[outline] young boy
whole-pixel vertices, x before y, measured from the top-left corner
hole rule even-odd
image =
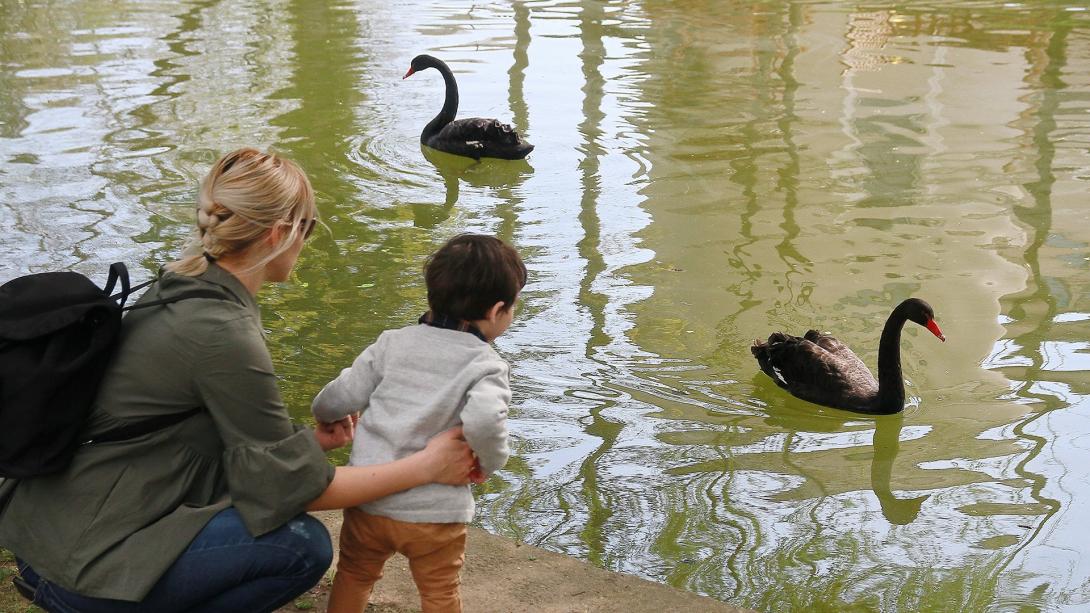
[[[527,279],[526,269],[515,249],[490,236],[463,234],[453,238],[427,260],[424,268],[429,308],[417,325],[384,332],[314,398],[312,412],[319,422],[331,423],[362,410],[350,458],[351,465],[371,465],[398,459],[423,448],[431,437],[461,423],[465,438],[477,456],[481,478],[503,467],[509,456],[506,419],[510,397],[508,366],[489,343],[505,331],[512,321],[515,302]],[[461,611],[459,572],[464,560],[466,525],[474,515],[474,501],[469,487],[428,484],[344,511],[340,542],[340,555],[327,611],[335,613],[362,612],[386,560],[398,551],[407,557],[425,611]]]

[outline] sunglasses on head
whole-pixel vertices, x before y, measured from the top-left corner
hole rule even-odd
[[[302,233],[304,239],[309,238],[313,231],[317,223],[317,218],[312,218],[308,219],[300,220],[300,230]]]

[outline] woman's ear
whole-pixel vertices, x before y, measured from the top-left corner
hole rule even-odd
[[[287,224],[283,223],[275,223],[269,230],[265,239],[273,249],[279,246],[281,241],[285,238]]]

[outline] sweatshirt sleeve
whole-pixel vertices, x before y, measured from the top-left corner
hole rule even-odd
[[[507,421],[508,408],[511,398],[509,383],[509,367],[502,359],[490,364],[484,375],[469,390],[460,417],[463,424],[463,432],[466,440],[477,456],[482,470],[486,476],[505,466],[509,456]]]
[[[312,402],[312,413],[319,422],[328,423],[337,421],[351,414],[365,410],[369,403],[371,395],[381,380],[378,364],[381,358],[385,332],[375,343],[369,346],[356,358],[351,366],[342,370],[336,378],[325,385]]]

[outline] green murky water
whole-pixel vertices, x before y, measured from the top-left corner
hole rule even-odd
[[[532,274],[515,325],[496,345],[514,366],[513,461],[481,494],[481,526],[611,568],[767,611],[1078,611],[1090,605],[1090,541],[1081,524],[1090,511],[1090,330],[1088,189],[1090,171],[1090,12],[1077,2],[730,2],[726,1],[536,2],[70,2],[0,1],[0,277],[71,267],[100,279],[108,261],[127,260],[144,276],[177,253],[192,222],[195,183],[218,154],[242,144],[276,148],[308,169],[332,233],[313,239],[293,282],[265,293],[266,323],[292,411],[304,418],[311,396],[382,329],[411,322],[425,306],[419,271],[423,257],[455,232],[494,232],[520,248]],[[794,401],[758,372],[747,346],[772,331],[832,330],[873,366],[882,322],[892,305],[913,294],[930,301],[949,340],[944,345],[913,327],[902,349],[911,404],[902,417],[863,418]],[[509,119],[538,147],[527,162],[473,164],[421,151],[416,136],[441,104],[441,82],[434,70],[401,80],[410,58],[427,51],[452,63],[462,88],[462,114]]]

